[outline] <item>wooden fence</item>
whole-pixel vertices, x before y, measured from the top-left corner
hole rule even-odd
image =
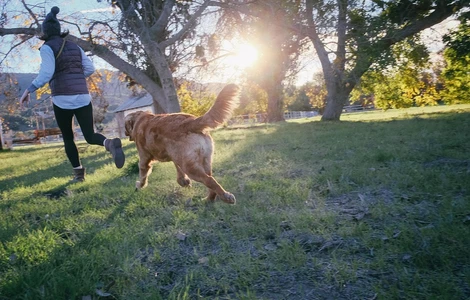
[[[376,108],[372,105],[365,105],[367,106],[359,105],[349,105],[343,107],[343,111],[344,113],[357,112],[368,110],[372,110]]]
[[[261,114],[249,114],[243,115],[233,116],[228,123],[230,125],[249,125],[261,123],[267,123],[267,116],[266,112]],[[287,120],[292,119],[309,118],[320,115],[315,111],[290,111],[284,113],[284,118]]]

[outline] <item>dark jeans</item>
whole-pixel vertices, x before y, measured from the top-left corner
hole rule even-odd
[[[107,138],[101,134],[94,132],[93,123],[93,110],[91,102],[89,105],[76,109],[62,109],[55,105],[53,107],[56,120],[61,131],[64,143],[66,155],[74,168],[81,165],[77,148],[74,139],[74,135],[72,125],[74,115],[75,115],[86,141],[90,144],[103,146],[103,142]]]

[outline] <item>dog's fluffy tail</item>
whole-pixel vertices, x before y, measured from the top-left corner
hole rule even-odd
[[[217,97],[216,101],[206,114],[192,121],[189,130],[195,132],[200,132],[206,130],[210,128],[213,129],[218,127],[225,122],[229,120],[233,111],[239,104],[239,89],[238,85],[234,84],[229,84],[224,87]]]

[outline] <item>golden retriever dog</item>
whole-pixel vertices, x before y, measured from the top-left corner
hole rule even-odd
[[[224,190],[222,186],[212,177],[212,157],[214,149],[213,140],[209,133],[210,129],[215,129],[229,119],[233,110],[239,103],[239,87],[234,84],[228,84],[218,95],[214,104],[203,116],[199,117],[184,113],[162,114],[154,114],[140,111],[129,114],[125,119],[125,130],[129,140],[135,142],[139,157],[139,179],[136,183],[136,189],[146,188],[148,181],[148,177],[152,170],[153,161],[167,162],[172,161],[176,167],[178,184],[184,187],[191,186],[191,180],[203,183],[209,191],[207,200],[214,201],[217,196],[226,203],[235,204],[236,200],[234,195]]]

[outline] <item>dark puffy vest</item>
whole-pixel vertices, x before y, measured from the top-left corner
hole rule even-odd
[[[50,88],[53,96],[60,95],[67,95],[88,94],[88,90],[83,70],[81,52],[78,46],[74,43],[66,41],[62,51],[59,57],[57,57],[61,48],[63,42],[63,38],[57,37],[52,38],[44,43],[51,48],[56,58],[55,65],[55,71],[52,78],[49,83]]]

